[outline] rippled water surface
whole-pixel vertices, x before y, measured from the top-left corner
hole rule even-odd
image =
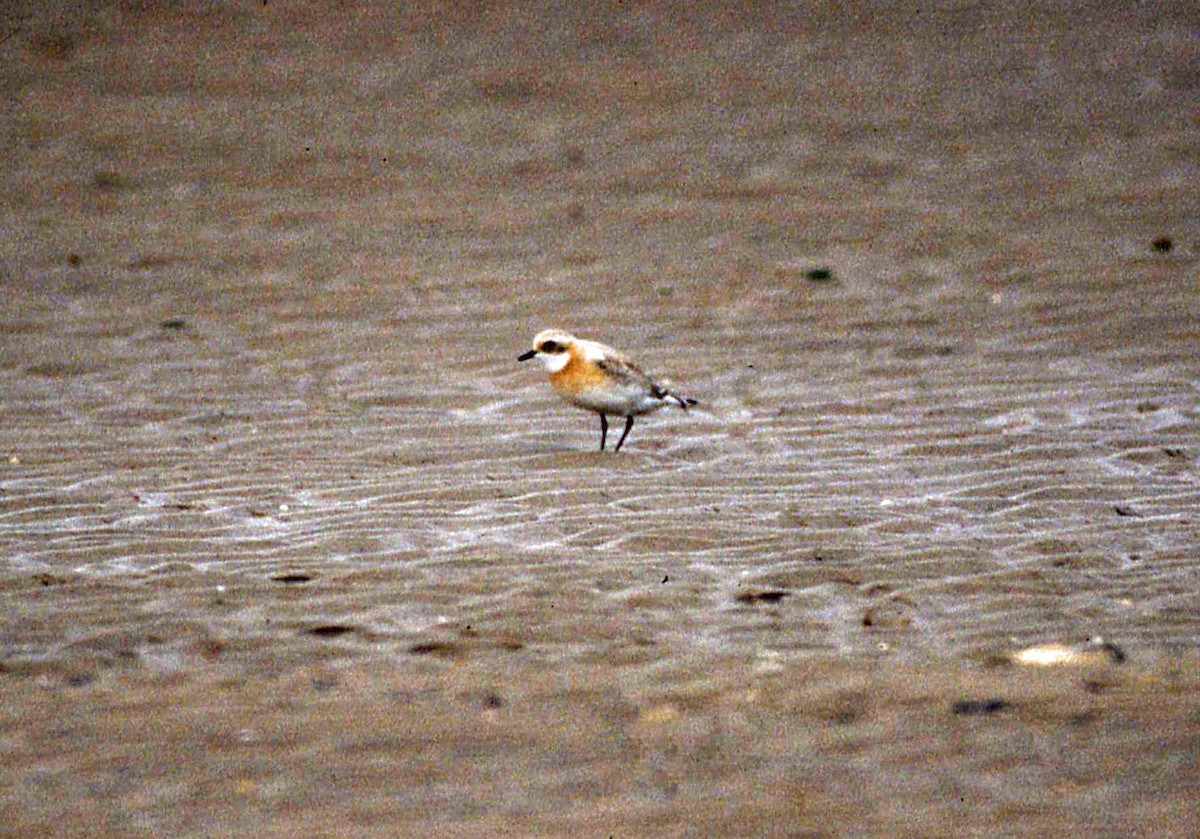
[[[426,12],[279,2],[14,12],[5,51],[0,333],[0,810],[14,834],[199,835],[1056,835],[1196,835],[1200,565],[1200,363],[1197,22],[1185,4],[1044,11],[939,8],[677,13],[658,5],[575,12],[541,6]],[[701,405],[640,419],[621,453],[599,452],[596,418],[560,404],[539,371],[515,362],[535,332],[551,324],[617,345]],[[1002,664],[1011,649],[1097,636],[1116,644],[1126,660],[1032,671]]]

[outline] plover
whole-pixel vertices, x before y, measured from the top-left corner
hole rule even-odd
[[[600,450],[605,450],[608,428],[608,416],[625,416],[625,428],[613,451],[619,451],[634,423],[635,416],[651,413],[667,405],[676,405],[685,410],[696,404],[696,400],[677,396],[667,383],[654,381],[616,349],[597,342],[578,338],[561,330],[549,329],[539,333],[533,340],[533,348],[517,358],[522,362],[538,357],[548,372],[551,384],[562,398],[574,406],[599,413],[601,426]]]

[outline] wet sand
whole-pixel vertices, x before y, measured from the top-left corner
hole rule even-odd
[[[1188,4],[1085,4],[1054,13],[957,5],[730,10],[645,4],[574,12],[523,4],[482,11],[274,2],[269,4],[12,6],[0,23],[2,225],[0,283],[0,831],[18,835],[473,836],[1200,835],[1199,469],[1200,20]],[[559,404],[540,372],[514,360],[550,324],[617,345],[702,405],[640,420],[620,454],[599,452],[596,418]],[[1098,636],[1125,656],[1044,669],[1011,664],[1012,650]]]

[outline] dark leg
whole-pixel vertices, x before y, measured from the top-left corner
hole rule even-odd
[[[600,413],[601,428],[602,434],[600,446],[600,450],[604,452],[608,428],[608,423],[605,415]]]
[[[615,451],[619,451],[622,445],[630,431],[634,423],[634,419],[633,415],[627,416],[624,430],[614,450]]]

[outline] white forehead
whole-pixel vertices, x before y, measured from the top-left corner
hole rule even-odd
[[[535,349],[540,346],[546,341],[551,340],[561,344],[569,344],[578,341],[573,335],[564,331],[555,329],[547,329],[537,334],[533,340],[533,345]]]

